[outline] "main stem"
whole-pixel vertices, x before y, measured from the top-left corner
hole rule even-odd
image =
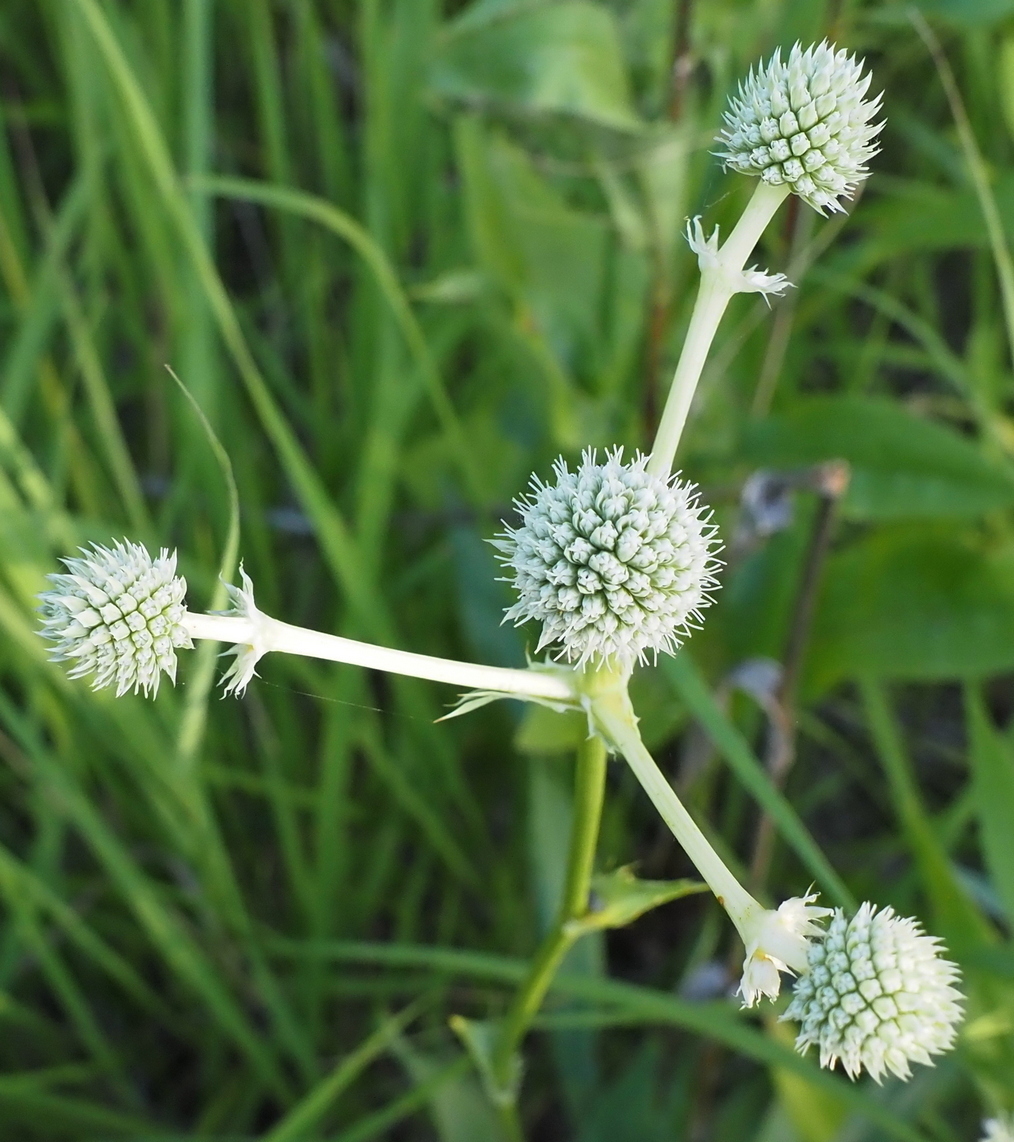
[[[664,479],[670,474],[675,455],[701,374],[720,321],[736,288],[736,282],[757,242],[789,191],[787,186],[772,186],[761,181],[734,229],[718,253],[718,264],[702,268],[702,278],[687,334],[658,429],[647,468],[650,473]]]
[[[604,796],[607,752],[604,742],[597,735],[586,740],[579,746],[576,759],[574,816],[571,832],[565,887],[557,916],[552,927],[546,934],[526,978],[503,1021],[493,1061],[494,1073],[502,1090],[509,1086],[515,1053],[541,1005],[554,976],[567,952],[577,937],[570,924],[586,915]]]

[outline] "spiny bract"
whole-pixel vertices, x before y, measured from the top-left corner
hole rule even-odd
[[[82,558],[63,559],[69,573],[48,575],[54,587],[40,594],[43,636],[57,644],[50,649],[51,660],[76,662],[69,674],[73,678],[94,674],[93,689],[97,690],[115,683],[117,697],[130,690],[156,694],[163,670],[175,682],[177,648],[191,648],[192,642],[184,626],[186,581],[176,574],[176,556],[163,549],[154,561],[143,546],[124,541],[109,548],[94,544],[91,550],[81,549]]]
[[[850,922],[838,908],[822,940],[814,940],[808,947],[809,970],[795,984],[792,1001],[782,1018],[795,1020],[801,1024],[795,1047],[804,1054],[812,1043],[819,1047],[820,1065],[833,1067],[840,1057],[847,1075],[855,1079],[864,1067],[878,1083],[888,1070],[904,1080],[910,1077],[909,1061],[932,1065],[931,1056],[947,1051],[955,1042],[955,1027],[962,1017],[960,992],[952,985],[960,978],[956,965],[942,958],[940,940],[925,935],[916,920],[896,916],[892,908],[878,909],[865,902]]]
[[[543,623],[537,651],[554,642],[562,644],[557,657],[580,665],[592,660],[624,667],[660,651],[672,653],[711,600],[708,591],[716,585],[714,553],[718,545],[709,509],[699,506],[695,487],[673,478],[667,482],[646,472],[647,457],[638,453],[632,463],[624,464],[618,447],[600,464],[593,449],[585,451],[577,472],[571,472],[562,457],[554,464],[555,484],[545,484],[533,477],[531,495],[515,501],[523,523],[493,540],[521,598],[505,614],[518,625],[532,618]]]
[[[862,74],[863,62],[825,42],[803,50],[797,41],[784,64],[779,51],[741,84],[724,117],[726,126],[717,139],[727,150],[718,153],[728,167],[763,179],[772,186],[786,184],[820,213],[842,210],[838,196],[850,197],[858,184],[869,175],[866,163],[879,149],[872,143],[884,124],[871,122],[881,107],[881,97],[864,99],[872,78]]]

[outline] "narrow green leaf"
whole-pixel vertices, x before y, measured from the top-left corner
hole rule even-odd
[[[399,1034],[419,1013],[422,1003],[417,1001],[395,1016],[385,1019],[377,1029],[353,1051],[346,1055],[336,1067],[310,1091],[262,1138],[262,1142],[299,1142],[314,1130],[340,1096],[361,1074],[368,1066],[389,1049]]]
[[[983,852],[990,877],[1004,905],[1009,922],[1014,922],[1014,845],[1011,838],[1014,825],[1014,754],[1009,740],[997,731],[993,724],[979,687],[970,685],[965,687],[965,705],[969,736],[969,755]]]

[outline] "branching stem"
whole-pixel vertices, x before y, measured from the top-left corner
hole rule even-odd
[[[188,613],[183,624],[193,639],[209,639],[236,645],[251,645],[260,653],[276,651],[355,665],[460,686],[468,689],[489,690],[568,703],[575,702],[575,689],[564,666],[550,671],[502,668],[451,660],[379,646],[291,625],[258,612],[255,620],[241,616]]]
[[[701,282],[687,334],[659,426],[648,465],[649,472],[663,479],[670,474],[677,449],[706,359],[721,319],[736,288],[735,283],[760,237],[789,191],[787,186],[772,186],[761,181],[731,234],[719,251],[716,265],[703,267]]]

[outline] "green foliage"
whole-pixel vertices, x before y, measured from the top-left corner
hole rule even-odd
[[[623,767],[611,768],[598,861],[598,910],[563,965],[526,1051],[522,1112],[530,1140],[690,1138],[822,1142],[974,1138],[982,1114],[1014,1103],[1012,672],[1014,668],[1014,388],[992,233],[935,70],[902,4],[636,0],[7,0],[0,16],[0,758],[0,1135],[30,1142],[95,1139],[489,1139],[501,1128],[448,1016],[463,1012],[473,1059],[507,1005],[560,898],[572,811],[568,753],[586,737],[585,718],[499,703],[434,726],[456,695],[427,685],[277,656],[241,703],[211,701],[218,666],[210,643],[181,663],[181,686],[151,702],[91,693],[46,661],[33,607],[46,575],[81,543],[119,538],[178,548],[193,608],[221,606],[218,578],[243,558],[266,611],[290,621],[434,654],[517,666],[535,634],[498,625],[507,598],[486,544],[530,477],[585,446],[646,447],[692,306],[696,266],[680,235],[688,215],[729,231],[749,191],[709,155],[727,92],[774,45],[827,35],[869,56],[888,116],[883,153],[848,220],[785,209],[755,259],[798,286],[773,306],[740,297],[725,320],[694,408],[680,464],[715,507],[729,551],[718,603],[681,657],[639,669],[631,689],[645,737],[731,863],[754,861],[759,810],[773,821],[772,858],[758,890],[776,901],[816,884],[834,904],[867,897],[921,918],[946,940],[965,973],[969,1018],[958,1052],[902,1090],[856,1087],[793,1054],[786,1026],[757,1024],[722,997],[737,953],[709,900],[686,895],[690,868]],[[741,686],[743,659],[787,658],[818,509],[812,491],[798,491],[780,533],[743,535],[737,490],[757,467],[799,482],[801,468],[839,458],[852,465],[797,668],[795,766],[771,773],[771,695]],[[1014,235],[1012,6],[1004,0],[925,0],[957,77],[1002,228]],[[210,434],[164,368],[168,362],[205,414]]]

